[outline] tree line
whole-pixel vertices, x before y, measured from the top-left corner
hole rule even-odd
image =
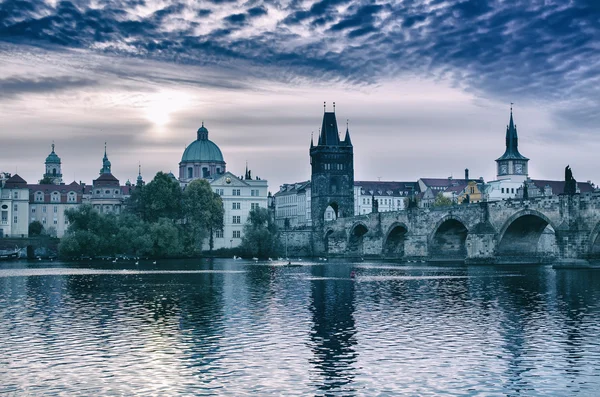
[[[95,210],[89,205],[83,205],[78,208],[64,211],[70,226],[59,244],[59,255],[64,258],[92,257],[122,255],[137,257],[176,257],[197,256],[202,254],[203,244],[207,239],[209,251],[213,251],[215,231],[223,229],[224,206],[221,197],[213,191],[208,181],[200,179],[192,181],[183,191],[178,182],[167,174],[159,171],[152,181],[145,185],[138,185],[133,189],[122,214],[102,213]],[[268,210],[261,208],[251,210],[248,222],[244,227],[244,237],[240,248],[236,253],[255,256],[272,256],[279,250],[277,230]]]

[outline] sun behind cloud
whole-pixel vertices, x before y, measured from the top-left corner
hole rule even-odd
[[[171,114],[175,112],[183,110],[187,108],[191,102],[191,96],[181,91],[161,91],[149,96],[142,108],[143,110],[144,117],[156,127],[160,128],[168,124],[171,120]]]

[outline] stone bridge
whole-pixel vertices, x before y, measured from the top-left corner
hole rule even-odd
[[[329,256],[360,257],[376,257],[386,259],[417,260],[458,260],[470,263],[493,263],[561,261],[575,263],[591,259],[600,259],[600,193],[563,195],[533,199],[475,203],[428,209],[418,208],[395,212],[375,213],[347,218],[325,223],[322,238],[324,250]]]

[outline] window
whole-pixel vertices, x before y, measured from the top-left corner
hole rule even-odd
[[[233,189],[232,191],[232,195],[235,196],[240,196],[241,194],[241,189]]]
[[[241,216],[237,215],[233,216],[233,218],[232,223],[235,224],[241,224]]]
[[[96,190],[96,194],[100,194],[100,190]]]
[[[51,197],[51,201],[54,202],[59,202],[60,200],[60,194],[57,192],[53,192]]]
[[[68,226],[68,221],[66,218],[64,222],[66,226],[67,224]]]
[[[105,194],[110,194],[110,190],[105,190]]]
[[[38,191],[37,193],[36,191],[35,197],[35,201],[40,202],[42,202],[44,199],[44,195],[43,193]]]
[[[514,193],[514,188],[511,188],[511,193]]]
[[[57,218],[56,220],[55,218],[53,223],[56,225],[58,223]]]
[[[114,193],[116,195],[120,194],[119,193],[119,190],[115,190]]]
[[[17,212],[18,210],[18,205],[16,204],[14,204],[13,209],[13,211]]]
[[[251,203],[251,210],[253,210],[259,208],[259,203]]]
[[[215,235],[216,238],[223,238],[223,231],[221,230],[216,230]]]
[[[501,193],[504,193],[504,188],[501,188]]]
[[[36,212],[36,208],[32,208],[31,211],[31,213],[35,213]]]
[[[1,214],[1,220],[3,224],[7,224],[8,222],[8,211],[2,211]]]
[[[46,213],[46,206],[43,206],[42,208],[42,212],[45,213]]]
[[[235,231],[233,231],[232,237],[235,238],[241,238],[241,231],[237,230]]]
[[[45,226],[46,222],[46,218],[43,218],[42,220],[42,224],[44,224]]]
[[[13,197],[14,199],[18,199],[19,197],[19,195],[17,191],[13,192]]]
[[[241,203],[239,202],[233,202],[232,205],[232,209],[235,210],[239,210],[241,207]]]
[[[14,223],[18,223],[18,217],[16,216],[14,216]]]
[[[75,202],[76,200],[76,196],[75,192],[69,192],[68,198],[68,202]]]
[[[53,210],[55,214],[56,213],[58,212],[58,206],[54,206]]]
[[[189,179],[193,178],[193,169],[194,168],[190,167],[186,170],[188,171],[188,175],[187,178]]]
[[[258,197],[259,195],[259,190],[257,189],[252,189],[251,192],[251,196],[253,196]]]

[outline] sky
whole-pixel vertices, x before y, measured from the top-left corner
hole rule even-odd
[[[254,175],[269,180],[270,191],[276,192],[281,184],[310,179],[309,147],[311,134],[318,134],[325,101],[330,112],[336,102],[336,115],[342,132],[348,122],[355,153],[355,180],[409,181],[424,177],[461,177],[467,167],[471,176],[495,180],[495,159],[502,155],[512,101],[522,154],[530,158],[529,175],[535,179],[562,179],[567,163],[578,181],[600,182],[598,171],[600,144],[600,3],[596,0],[499,0],[306,1],[168,0],[0,0],[0,171],[18,173],[31,184],[41,179],[52,142],[62,160],[63,180],[90,182],[98,176],[106,143],[113,174],[123,182],[136,179],[139,163],[147,181],[159,170],[176,172],[185,146],[192,142],[203,120],[209,131],[209,138],[221,148],[229,171],[242,176],[247,162]]]

